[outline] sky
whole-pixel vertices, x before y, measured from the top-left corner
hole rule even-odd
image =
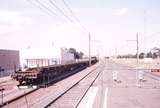
[[[108,55],[119,54],[136,53],[136,35],[138,31],[140,52],[147,51],[156,46],[159,47],[160,45],[160,38],[159,40],[160,32],[159,30],[160,26],[160,6],[159,8],[160,2],[159,0],[64,0],[69,6],[72,10],[74,14],[79,20],[79,22],[76,21],[73,16],[63,3],[63,0],[50,0],[53,2],[60,8],[67,17],[67,18],[54,7],[48,0],[0,0],[0,49],[9,49],[20,50],[29,48],[34,49],[57,48],[64,47],[68,48],[72,47],[87,54],[88,52],[88,31],[91,35],[91,49],[92,55],[100,54],[101,55]],[[40,2],[48,8],[52,10],[52,13],[51,13],[42,7],[40,8],[36,5],[40,6],[36,1]]]

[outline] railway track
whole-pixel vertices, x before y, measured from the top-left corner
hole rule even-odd
[[[5,95],[3,95],[3,103],[1,98],[1,102],[0,107],[4,107],[4,106],[9,104],[15,101],[28,95],[34,92],[40,88],[34,88],[36,89],[28,90],[25,92],[18,94],[20,95],[15,96],[13,95],[11,99],[6,99],[8,98],[4,99],[4,97],[12,94],[17,94],[17,93],[21,91],[19,89],[8,93]],[[24,89],[23,91],[25,91]],[[1,96],[2,98],[2,95]]]
[[[87,93],[97,79],[98,77],[104,69],[105,64],[101,64],[103,65],[100,65],[100,67],[98,67],[90,72],[79,80],[73,85],[66,90],[58,96],[51,101],[46,104],[43,106],[39,105],[43,108],[44,106],[44,108],[48,108],[52,106],[52,104],[53,104],[58,100],[64,95],[68,93],[70,90],[75,89],[73,88],[77,86],[77,85],[88,77],[90,76],[88,75],[94,74],[94,77],[90,83],[86,88],[85,86],[85,89],[82,95],[79,100],[76,104],[75,107],[77,108]],[[34,106],[33,107],[33,108],[38,107],[40,106],[38,105]],[[96,72],[96,76],[95,74]]]
[[[2,107],[15,101],[28,95],[32,93],[37,91],[38,90],[42,88],[39,87],[35,88],[32,88],[34,89],[27,92],[21,94],[12,98],[12,99],[5,100],[3,103],[1,101],[0,107]],[[67,77],[77,72],[78,71],[82,70],[83,69],[85,68],[80,68],[82,69],[77,69],[77,70],[72,72],[69,74],[67,74],[63,76],[59,77],[53,81],[53,79],[50,83],[52,84],[61,80],[62,80]],[[13,92],[11,92],[5,95],[10,95],[14,93],[19,92],[19,89]],[[31,88],[34,86],[29,86],[27,87]],[[43,85],[43,88],[45,86],[47,85]],[[40,85],[41,87],[42,87],[42,85]],[[21,87],[23,87],[22,85]]]
[[[45,94],[41,92],[44,92],[44,90],[41,90],[45,88],[38,88],[40,87],[37,88],[23,94],[12,99],[8,101],[2,103],[4,104],[0,104],[2,105],[0,106],[5,108],[5,107],[9,108],[10,104],[12,105],[13,104],[21,100],[24,100],[25,97],[29,97],[32,96],[33,98],[35,93],[36,95],[36,92],[39,92],[39,94]],[[28,108],[28,106],[31,107],[35,104],[33,103],[31,103],[31,104],[28,102],[25,103],[28,104],[29,103],[31,105],[27,105]],[[47,90],[48,88],[52,88],[52,89],[47,91],[50,91],[51,93],[51,91],[54,87],[48,87],[47,89],[46,87],[46,92]],[[56,81],[56,82],[60,80],[60,79],[59,77]],[[67,76],[64,76],[65,79]],[[79,69],[78,71],[80,71]],[[75,73],[74,71],[73,73]]]

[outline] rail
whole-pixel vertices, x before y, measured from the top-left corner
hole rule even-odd
[[[101,69],[98,73],[94,79],[90,84],[81,98],[77,104],[76,106],[77,108],[79,104],[82,100],[90,88],[94,83],[102,71],[103,71],[105,64],[102,64],[102,67],[97,67],[86,75],[79,80],[73,85],[70,87],[65,91],[58,96],[50,102],[42,107],[47,108],[59,99],[70,90],[80,83],[81,81],[88,77],[91,73],[95,72],[98,68],[102,68]]]

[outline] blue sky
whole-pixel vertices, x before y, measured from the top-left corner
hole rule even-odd
[[[118,53],[133,53],[136,51],[136,47],[135,42],[128,42],[125,40],[135,40],[136,35],[137,31],[139,33],[140,49],[141,51],[148,50],[152,47],[156,46],[160,46],[159,32],[160,24],[160,6],[159,8],[160,2],[159,0],[65,0],[72,9],[80,21],[91,34],[92,36],[92,51],[95,55],[97,52],[97,48],[103,54],[115,54],[115,49],[117,49]],[[69,22],[62,14],[53,7],[53,11],[59,15],[51,17],[43,11],[38,8],[34,6],[26,0],[1,0],[0,3],[0,48],[7,49],[24,49],[29,46],[32,48],[49,48],[53,45],[59,47],[74,47],[83,51],[87,54],[88,46],[88,37],[87,32],[83,31],[83,30],[75,20],[74,23]],[[61,0],[53,0],[64,12],[73,19]],[[50,6],[48,0],[40,0],[44,5]],[[35,0],[27,0],[30,1],[35,2]],[[144,15],[144,10],[146,12]]]

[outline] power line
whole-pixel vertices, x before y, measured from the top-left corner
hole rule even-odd
[[[39,0],[35,0],[37,3],[47,10],[51,13],[55,15],[55,16],[59,16],[57,14],[47,7],[40,2]]]
[[[39,0],[35,0],[35,2],[33,2],[33,0],[25,0],[34,6],[40,9],[40,10],[42,10],[45,14],[48,14],[50,17],[55,18],[55,15],[56,17],[60,17],[54,12],[53,11],[41,3]],[[37,2],[35,3],[35,2]],[[37,3],[39,3],[37,4]],[[38,4],[40,4],[38,5]]]
[[[84,29],[87,33],[89,31],[83,26],[78,18],[74,13],[67,3],[66,4],[65,0],[62,0],[63,3],[72,15],[76,21],[80,24],[81,28],[83,28],[83,31]]]
[[[89,49],[88,53],[89,51],[88,57],[89,55],[89,67],[91,64],[91,35],[89,31],[82,25],[80,21],[73,12],[72,10],[67,3],[63,0],[62,1],[66,7],[72,15],[76,21],[77,21],[83,30],[88,33],[89,39],[89,44],[88,49],[89,47],[88,51]]]
[[[32,1],[34,0],[25,0],[27,1],[31,4],[38,8],[53,18],[54,17],[55,19],[55,16],[59,17],[59,15],[55,13],[52,9],[47,7],[46,5],[42,4],[43,3],[39,1],[41,0],[35,0],[35,2]],[[62,0],[64,4],[69,11],[72,15],[74,19],[78,22],[81,27],[85,32],[89,33],[85,27],[80,23],[80,21],[73,12],[72,10],[67,3],[63,0]],[[67,15],[65,14],[63,10],[58,7],[53,1],[54,0],[48,0],[57,10],[71,22],[73,23],[74,22],[73,19],[72,19]]]
[[[73,20],[64,13],[52,0],[48,0],[60,13],[64,16],[71,22],[73,22]]]
[[[45,10],[38,5],[30,0],[25,0],[34,6],[38,8],[44,12],[45,13],[52,17],[54,17],[47,11],[43,11]]]

